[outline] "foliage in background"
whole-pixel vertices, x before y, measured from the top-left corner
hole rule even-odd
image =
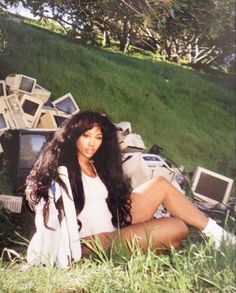
[[[4,54],[6,50],[6,39],[4,33],[4,31],[0,29],[0,55],[4,55]],[[6,15],[6,13],[4,13],[1,9],[1,5],[0,8],[0,17]]]
[[[234,0],[160,0],[156,1],[150,0],[129,0],[69,1],[36,1],[2,0],[0,3],[10,6],[21,3],[32,12],[34,16],[38,16],[42,18],[51,19],[58,22],[68,34],[72,38],[82,43],[91,44],[97,44],[98,35],[103,38],[103,46],[110,47],[112,40],[119,41],[119,49],[123,52],[127,52],[132,44],[159,54],[167,60],[171,60],[177,62],[184,62],[194,67],[206,70],[213,65],[218,66],[223,64],[225,69],[231,71],[235,71],[234,65],[235,41],[235,4]]]
[[[235,49],[235,1],[231,0],[224,1],[216,0],[196,0],[192,1],[176,1],[172,7],[170,15],[160,24],[155,21],[155,15],[158,15],[158,10],[155,14],[150,28],[156,40],[156,44],[167,54],[167,60],[183,60],[187,63],[195,68],[206,68],[210,65],[225,64],[230,68],[229,61],[233,60]],[[232,58],[226,62],[225,57]]]

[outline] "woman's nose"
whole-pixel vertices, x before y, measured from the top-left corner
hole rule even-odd
[[[95,140],[92,138],[91,138],[88,143],[89,143],[89,146],[94,146]]]

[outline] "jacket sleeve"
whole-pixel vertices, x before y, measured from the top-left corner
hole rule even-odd
[[[57,184],[58,189],[57,187],[58,192],[60,189],[60,195],[61,193],[64,208],[65,216],[65,221],[67,229],[68,235],[71,254],[71,258],[76,261],[80,259],[81,257],[81,247],[79,234],[78,229],[78,224],[76,212],[74,203],[73,196],[69,180],[67,168],[64,166],[60,166],[58,170],[60,176],[62,180],[65,184],[67,188],[66,192],[62,187]]]
[[[49,228],[45,227],[43,217],[43,210],[45,202],[42,198],[35,210],[35,221],[36,231],[31,240],[27,250],[27,261],[29,265],[36,265],[41,263],[45,265],[54,265],[56,261],[61,241],[61,229],[60,224],[58,218],[58,212],[52,199],[50,199],[49,206],[49,218],[47,224]]]
[[[36,207],[35,212],[35,220],[36,232],[30,242],[27,252],[27,261],[30,266],[39,264],[41,263],[45,265],[54,265],[60,267],[67,267],[71,265],[72,260],[78,261],[81,257],[81,247],[78,229],[76,213],[67,171],[66,167],[59,167],[59,173],[63,181],[66,185],[69,195],[58,183],[54,183],[52,188],[49,189],[49,216],[47,224],[45,228],[43,217],[43,209],[46,202],[42,199]],[[59,213],[56,207],[55,203],[60,197],[62,198],[65,216],[60,222],[58,217]]]

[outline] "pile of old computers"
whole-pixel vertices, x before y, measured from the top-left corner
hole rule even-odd
[[[63,121],[69,118],[80,110],[71,93],[68,93],[57,99],[51,102],[50,100],[51,92],[39,85],[36,79],[22,74],[13,74],[6,77],[5,80],[0,80],[0,155],[5,157],[9,162],[8,166],[13,188],[13,193],[18,195],[22,192],[25,180],[31,169],[40,151],[45,143],[60,126]],[[20,203],[22,198],[13,196],[1,195],[0,201],[7,202],[8,206],[14,206],[14,209],[18,211],[16,201]]]
[[[36,79],[22,74],[13,74],[0,81],[0,154],[8,158],[9,162],[9,169],[13,185],[13,192],[16,196],[0,195],[0,202],[4,203],[13,210],[18,212],[22,209],[16,205],[16,201],[21,202],[23,196],[19,196],[26,179],[44,144],[61,125],[64,120],[69,118],[80,110],[71,93],[66,94],[53,101],[50,100],[51,92],[38,84]],[[131,123],[127,121],[116,123],[118,138],[122,154],[124,172],[131,178],[132,187],[135,188],[159,175],[163,176],[179,190],[184,193],[185,176],[183,175],[184,167],[178,166],[172,161],[163,156],[159,147],[151,148],[148,152],[140,134],[133,133]],[[198,166],[191,179],[191,191],[196,199],[201,203],[212,205],[219,203],[226,205],[229,199],[233,183],[232,179]]]

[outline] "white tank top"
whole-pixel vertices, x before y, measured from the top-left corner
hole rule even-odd
[[[83,186],[85,198],[85,204],[83,209],[77,218],[82,222],[82,227],[80,233],[81,238],[88,236],[94,235],[103,232],[110,232],[115,230],[114,226],[113,226],[111,221],[112,215],[107,205],[106,200],[108,196],[108,192],[106,187],[97,174],[95,178],[88,176],[82,172],[81,173]]]

